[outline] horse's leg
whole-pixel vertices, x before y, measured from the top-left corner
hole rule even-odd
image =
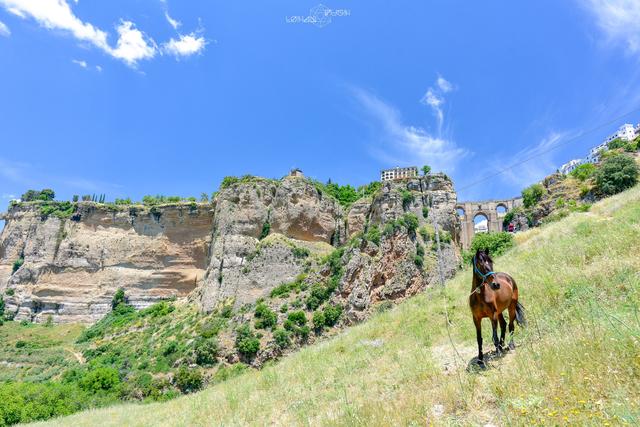
[[[497,312],[491,317],[492,329],[492,334],[493,342],[496,348],[496,352],[499,354],[501,352],[500,349],[498,335],[497,328],[498,330],[498,322],[497,320],[498,314]]]
[[[515,349],[515,345],[513,337],[514,333],[514,322],[516,315],[516,302],[514,301],[513,300],[508,309],[509,315],[509,323],[508,328],[509,326],[510,340],[509,347],[510,351]]]
[[[498,318],[500,327],[500,339],[499,344],[501,349],[504,348],[505,339],[507,324],[502,312],[498,314]]]
[[[480,366],[484,366],[483,358],[482,345],[483,339],[482,341],[481,324],[481,318],[474,316],[473,318],[476,330],[477,339],[478,351],[478,363]]]

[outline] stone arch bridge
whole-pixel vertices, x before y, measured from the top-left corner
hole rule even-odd
[[[456,210],[458,213],[461,223],[461,229],[460,236],[463,249],[468,249],[475,234],[475,218],[478,216],[486,216],[488,232],[498,232],[503,231],[503,219],[507,212],[515,208],[523,205],[522,198],[512,198],[514,199],[500,200],[478,201],[461,202],[456,205]]]

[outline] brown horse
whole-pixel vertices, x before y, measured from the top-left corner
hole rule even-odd
[[[476,330],[478,347],[478,365],[484,366],[482,346],[481,320],[487,316],[492,322],[493,340],[497,353],[501,353],[503,349],[507,323],[502,313],[507,308],[509,315],[510,349],[516,349],[513,339],[514,325],[514,319],[523,327],[526,323],[524,312],[524,308],[518,301],[518,289],[515,280],[507,273],[493,272],[493,263],[488,250],[478,250],[474,256],[472,262],[473,267],[472,290],[469,299],[470,306]],[[500,340],[497,333],[498,321],[501,329]]]

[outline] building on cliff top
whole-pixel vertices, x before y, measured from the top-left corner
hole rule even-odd
[[[418,177],[418,167],[414,166],[402,168],[398,167],[381,171],[381,181],[391,181],[401,179]]]
[[[294,177],[304,177],[304,175],[301,169],[297,168],[290,169],[289,176]]]

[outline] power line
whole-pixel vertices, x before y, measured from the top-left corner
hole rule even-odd
[[[552,151],[560,147],[571,143],[583,138],[583,137],[621,120],[623,118],[636,112],[640,111],[640,107],[638,107],[597,126],[586,131],[577,136],[551,146],[551,147],[536,154],[528,157],[510,166],[488,175],[470,184],[455,190],[459,192],[463,191],[502,174],[542,155]]]

